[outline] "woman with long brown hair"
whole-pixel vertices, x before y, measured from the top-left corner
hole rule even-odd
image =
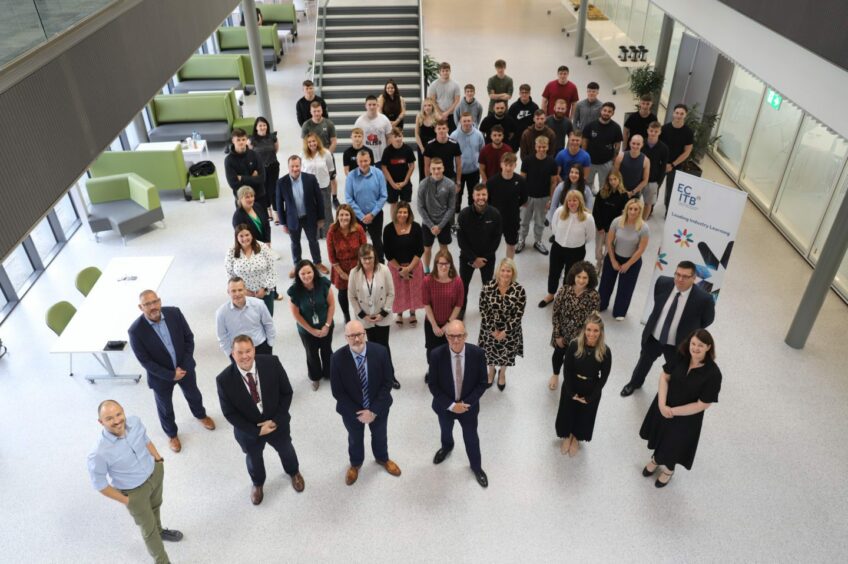
[[[247,224],[238,224],[234,231],[234,245],[228,249],[225,261],[225,270],[229,278],[236,276],[241,277],[244,281],[248,296],[256,297],[263,300],[272,316],[274,312],[274,303],[276,295],[277,275],[274,257],[266,244],[255,239],[250,228]]]
[[[331,267],[332,282],[338,292],[338,302],[344,316],[345,323],[350,321],[348,294],[348,281],[350,272],[358,264],[358,253],[360,246],[366,243],[365,231],[357,221],[355,213],[347,203],[340,205],[336,213],[336,220],[329,228],[326,241],[329,260]]]
[[[378,97],[378,111],[386,116],[391,123],[392,128],[396,127],[403,130],[404,124],[404,118],[406,111],[404,98],[401,95],[397,84],[393,79],[389,79],[386,83],[383,91]]]

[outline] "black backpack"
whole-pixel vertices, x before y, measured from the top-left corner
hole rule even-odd
[[[213,162],[206,160],[194,164],[189,168],[189,172],[190,176],[195,177],[201,177],[211,175],[215,173],[215,166]]]

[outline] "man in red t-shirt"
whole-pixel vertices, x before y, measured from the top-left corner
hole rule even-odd
[[[481,151],[478,160],[480,175],[480,182],[485,184],[489,178],[499,174],[501,158],[503,154],[513,152],[512,148],[507,144],[503,142],[504,136],[504,128],[500,125],[494,125],[490,132],[491,143],[485,145]]]
[[[559,99],[566,101],[567,106],[566,111],[566,115],[569,119],[572,117],[574,105],[580,100],[576,86],[568,80],[569,72],[569,68],[565,65],[558,67],[557,74],[557,79],[548,83],[543,90],[540,108],[546,112],[546,115],[554,115],[554,102]]]

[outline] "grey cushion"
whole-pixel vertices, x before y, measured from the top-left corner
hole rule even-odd
[[[177,84],[174,89],[174,93],[186,93],[194,91],[227,91],[231,89],[239,90],[243,87],[241,83],[238,79],[207,79],[203,80],[189,80],[183,81]]]
[[[120,200],[116,201],[91,205],[88,218],[89,224],[93,233],[112,230],[116,231],[122,236],[139,230],[165,218],[161,207],[151,210],[146,209],[132,200]]]
[[[263,54],[264,62],[274,64],[277,60],[277,54],[274,53],[274,47],[262,48]],[[221,51],[222,54],[249,54],[249,49],[226,49]]]
[[[192,122],[172,123],[162,124],[152,129],[148,135],[151,142],[183,140],[191,135],[194,130],[198,133],[202,139],[212,142],[227,142],[230,138],[230,125],[225,121],[216,121],[214,122]]]

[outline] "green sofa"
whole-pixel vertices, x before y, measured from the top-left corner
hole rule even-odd
[[[128,173],[87,179],[86,188],[91,205],[88,216],[89,224],[96,237],[99,232],[114,230],[126,241],[126,235],[143,229],[158,221],[164,222],[164,216],[156,188],[153,183],[134,173]]]
[[[154,151],[104,151],[90,167],[89,172],[93,178],[97,178],[130,173],[134,173],[146,179],[160,190],[184,190],[188,182],[188,174],[181,147],[177,146],[174,150]]]
[[[174,93],[188,93],[192,91],[226,91],[231,89],[244,90],[248,84],[253,84],[247,81],[244,55],[208,54],[191,56],[177,72],[178,83],[174,86]],[[250,66],[249,58],[246,65]]]
[[[298,36],[297,27],[297,18],[295,6],[292,2],[288,4],[257,4],[256,6],[262,15],[263,25],[269,25],[276,24],[278,28],[278,32],[290,31],[294,39]]]
[[[221,27],[216,30],[216,40],[222,54],[244,54],[249,52],[247,36],[247,31],[245,27]],[[264,60],[266,64],[270,63],[273,70],[275,70],[282,54],[282,46],[278,33],[278,29],[276,25],[259,26],[259,32],[263,53]]]
[[[180,140],[190,136],[195,131],[204,139],[210,142],[228,142],[232,129],[236,127],[251,128],[255,118],[240,117],[240,109],[233,90],[226,92],[206,92],[187,94],[158,95],[151,100],[147,107],[149,116],[153,127],[148,134],[150,142]]]

